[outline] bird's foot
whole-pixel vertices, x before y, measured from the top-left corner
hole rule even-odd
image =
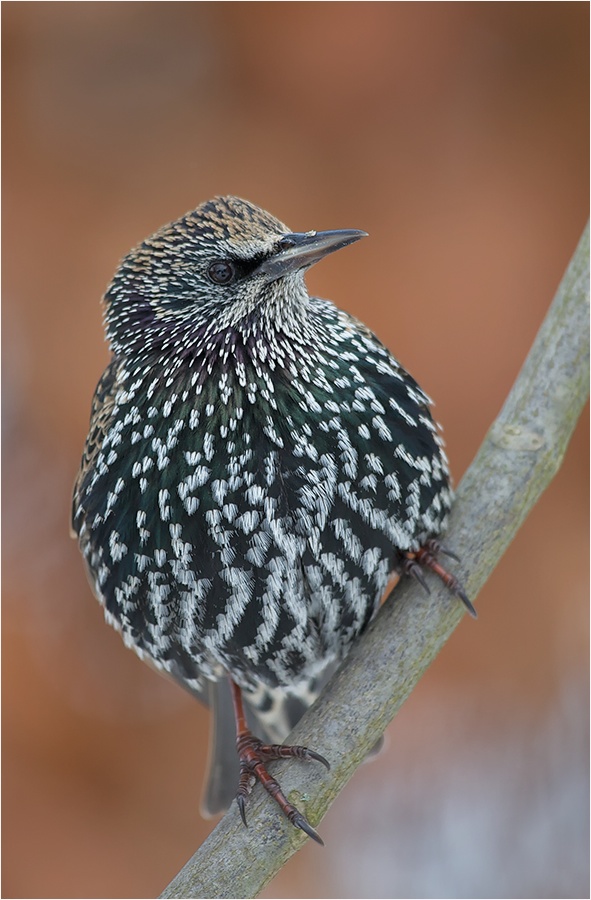
[[[453,559],[458,560],[457,556],[445,547],[436,539],[429,539],[418,551],[406,553],[402,566],[403,572],[415,578],[429,594],[429,588],[421,569],[429,569],[439,577],[451,592],[460,599],[472,617],[477,618],[477,613],[460,582],[455,576],[447,571],[439,562],[437,558],[438,554],[444,554]]]
[[[237,749],[240,762],[240,778],[236,799],[243,822],[247,825],[245,809],[246,799],[251,791],[253,779],[257,779],[276,802],[292,825],[299,828],[319,844],[323,845],[323,841],[301,812],[287,800],[278,783],[268,772],[266,763],[273,760],[289,758],[318,761],[329,769],[330,765],[325,758],[303,746],[277,745],[266,745],[252,734],[249,730],[245,730],[237,736]]]

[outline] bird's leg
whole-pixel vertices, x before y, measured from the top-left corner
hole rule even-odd
[[[295,806],[289,802],[281,790],[279,783],[268,773],[266,766],[267,761],[285,758],[294,758],[317,761],[330,768],[328,761],[323,757],[305,747],[275,744],[267,745],[253,735],[247,725],[244,710],[241,688],[230,678],[231,691],[236,721],[237,738],[236,742],[240,765],[240,777],[236,799],[243,822],[246,826],[245,801],[251,790],[253,778],[258,780],[276,802],[291,823],[302,830],[318,843],[324,845],[321,838]]]
[[[437,560],[437,555],[441,553],[457,560],[456,555],[444,547],[435,539],[429,539],[417,552],[405,554],[402,566],[403,571],[416,579],[429,594],[428,585],[422,574],[421,567],[432,571],[442,580],[449,590],[461,600],[471,616],[477,619],[477,613],[474,607],[456,576],[448,572]]]

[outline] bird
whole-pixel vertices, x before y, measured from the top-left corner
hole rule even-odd
[[[284,744],[286,737],[375,615],[389,580],[396,574],[414,576],[429,590],[425,572],[434,571],[474,616],[475,610],[458,580],[438,561],[441,553],[457,558],[441,544],[454,497],[441,430],[431,416],[431,399],[368,327],[329,301],[309,295],[304,276],[311,265],[367,236],[357,229],[296,232],[253,203],[234,196],[218,196],[157,231],[123,258],[104,297],[104,321],[111,358],[93,396],[89,430],[72,498],[72,530],[79,543],[90,582],[109,623],[122,634],[123,643],[213,709],[209,777],[203,802],[204,814],[215,815],[236,801],[245,825],[247,797],[258,779],[293,825],[321,844],[322,839],[300,810],[288,801],[266,766],[272,760],[292,757],[329,766],[329,761],[309,748]]]

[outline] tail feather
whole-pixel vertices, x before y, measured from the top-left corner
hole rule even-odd
[[[212,711],[212,721],[210,727],[209,755],[201,807],[202,815],[207,818],[221,814],[229,808],[236,794],[239,777],[239,765],[236,749],[236,726],[229,684],[227,678],[216,682],[208,682],[208,704]]]

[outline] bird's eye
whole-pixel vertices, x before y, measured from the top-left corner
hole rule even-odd
[[[290,236],[285,236],[278,242],[277,246],[277,250],[282,251],[290,249],[296,245],[296,241],[294,237]]]
[[[218,260],[210,264],[208,271],[208,275],[211,281],[219,285],[226,285],[230,283],[235,279],[236,271],[234,264],[228,260]]]

